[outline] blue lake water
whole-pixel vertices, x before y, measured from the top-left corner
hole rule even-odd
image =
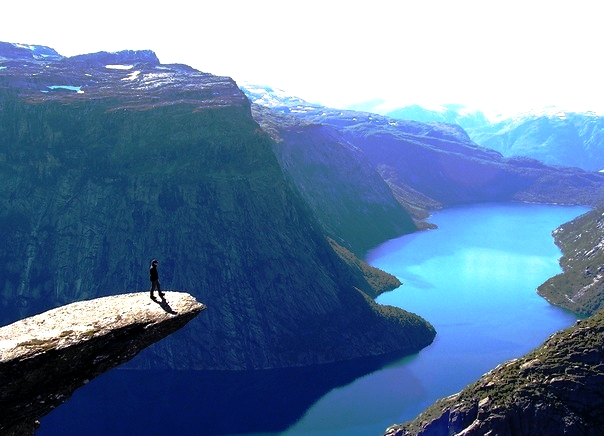
[[[434,343],[416,355],[388,363],[372,360],[289,370],[241,373],[114,370],[94,380],[76,393],[72,399],[43,419],[38,435],[197,435],[244,435],[329,436],[333,435],[368,436],[381,434],[389,425],[412,419],[435,400],[456,392],[502,362],[522,355],[538,345],[552,333],[573,323],[577,319],[574,315],[550,305],[535,293],[537,286],[560,271],[558,260],[561,255],[550,234],[556,227],[588,210],[584,208],[519,204],[488,204],[444,210],[430,218],[440,228],[392,240],[371,251],[367,259],[369,263],[395,275],[405,283],[402,287],[378,298],[379,303],[398,306],[422,316],[435,326],[438,333]]]

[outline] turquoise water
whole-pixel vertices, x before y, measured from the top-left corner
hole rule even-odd
[[[561,254],[550,235],[556,227],[588,210],[584,208],[517,204],[488,204],[445,210],[430,218],[440,229],[405,236],[385,243],[369,253],[368,262],[399,277],[405,285],[379,297],[378,302],[398,306],[422,316],[435,326],[438,333],[434,343],[417,354],[386,365],[376,361],[359,361],[316,367],[245,373],[178,371],[134,371],[114,370],[94,380],[74,394],[73,398],[42,420],[39,436],[112,435],[202,435],[369,436],[382,434],[389,425],[412,419],[437,399],[457,392],[502,362],[522,355],[538,345],[552,333],[573,323],[576,316],[552,306],[535,293],[537,286],[560,271],[558,260]]]
[[[291,436],[307,434],[318,435],[380,435],[389,425],[414,418],[436,399],[455,393],[504,361],[521,356],[537,346],[553,332],[571,325],[577,319],[574,315],[550,305],[536,293],[536,288],[548,278],[561,272],[558,262],[561,253],[554,243],[551,233],[556,227],[587,211],[583,208],[520,204],[488,204],[444,210],[429,219],[440,228],[391,240],[371,251],[367,258],[368,263],[396,275],[404,284],[400,288],[377,298],[379,303],[397,306],[418,314],[432,323],[438,332],[434,343],[419,353],[330,392],[308,410],[304,417],[285,434]]]

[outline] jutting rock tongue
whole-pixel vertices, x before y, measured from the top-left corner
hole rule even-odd
[[[101,298],[69,304],[0,328],[0,435],[22,435],[33,434],[36,420],[50,412],[69,398],[75,390],[97,376],[131,359],[144,348],[160,340],[181,328],[207,307],[188,294],[181,292],[167,292],[161,300],[151,300],[147,292],[142,292]]]

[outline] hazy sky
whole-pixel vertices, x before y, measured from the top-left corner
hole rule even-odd
[[[66,56],[85,53],[126,49],[152,49],[163,63],[184,63],[206,72],[233,77],[236,81],[270,85],[302,98],[336,107],[376,98],[383,98],[397,105],[459,103],[490,112],[524,111],[554,105],[570,110],[593,110],[604,114],[604,79],[602,7],[600,1],[483,0],[343,1],[335,0],[273,1],[183,0],[157,1],[107,0],[92,2],[53,0],[14,1],[2,6],[0,41],[46,45]]]

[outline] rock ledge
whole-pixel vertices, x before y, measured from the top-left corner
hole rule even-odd
[[[102,373],[131,359],[143,349],[181,328],[206,308],[189,294],[181,292],[167,292],[162,299],[151,300],[147,291],[101,298],[69,304],[0,328],[0,435],[26,435],[34,433],[36,420],[45,415],[67,400],[75,390]]]

